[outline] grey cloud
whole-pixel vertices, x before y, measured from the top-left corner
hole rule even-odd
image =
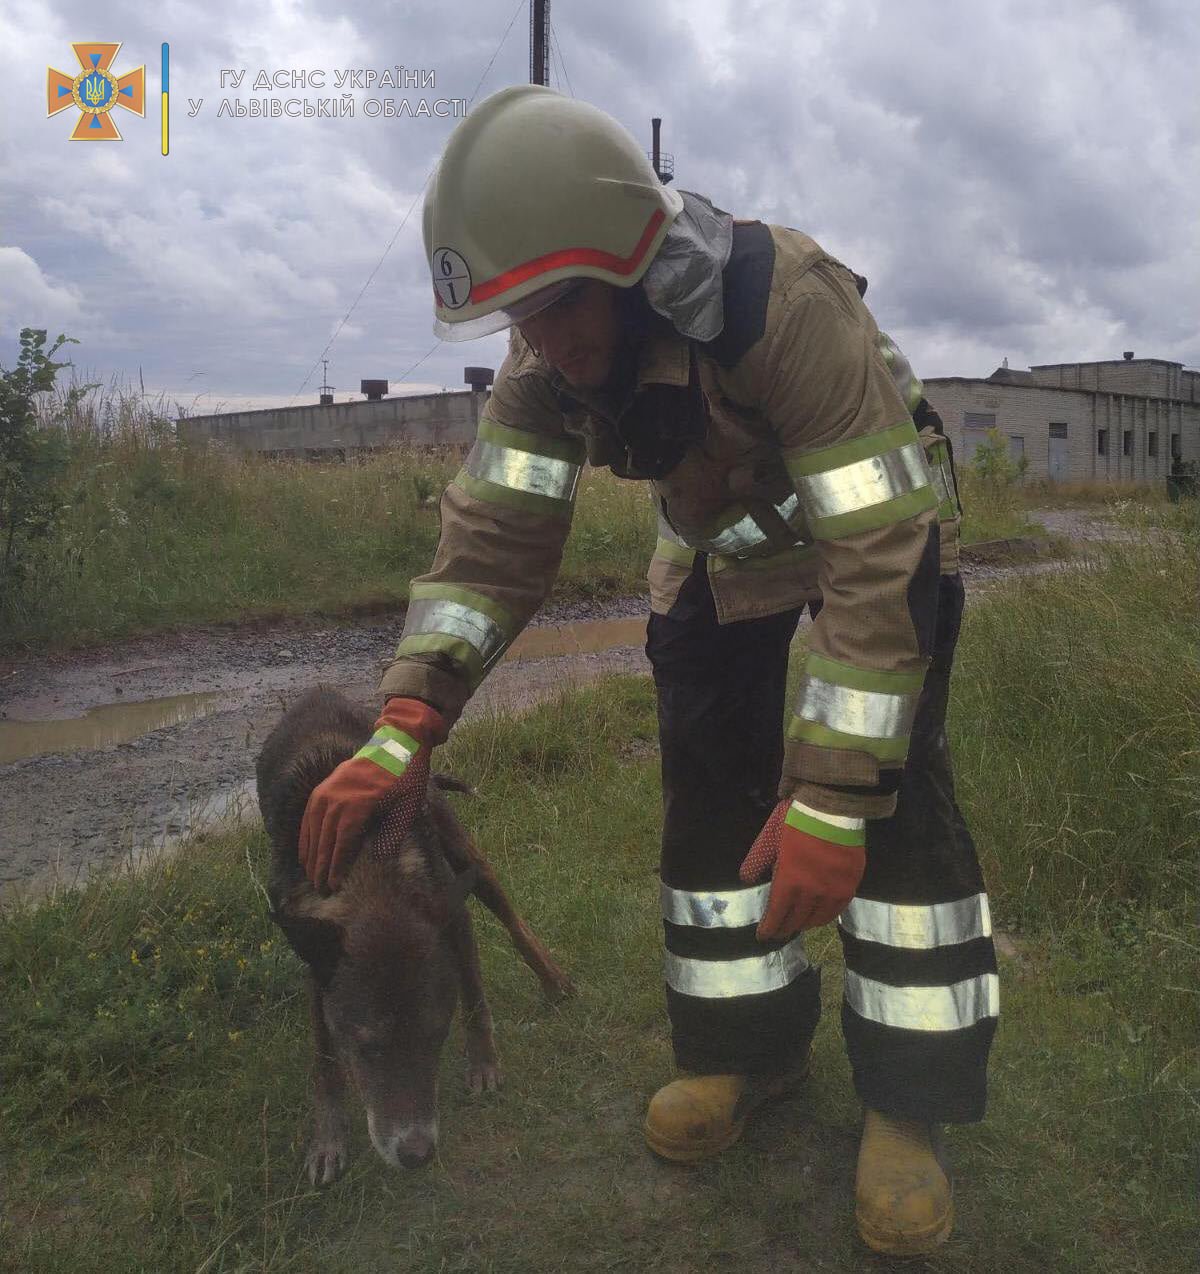
[[[1200,355],[1194,300],[1197,125],[1188,112],[1197,19],[1186,0],[1102,4],[1068,0],[1053,11],[1024,0],[979,7],[932,3],[728,4],[713,0],[562,2],[552,10],[556,36],[575,93],[606,108],[649,147],[651,114],[664,116],[664,147],[675,154],[679,182],[742,215],[760,215],[805,229],[872,278],[870,301],[926,374],[987,374],[992,351],[1028,361],[1084,356],[1083,345],[1129,331],[1143,351],[1195,363]],[[84,339],[115,368],[141,366],[156,383],[181,383],[200,366],[214,391],[292,395],[362,287],[439,154],[453,121],[215,121],[221,67],[389,65],[434,69],[439,96],[470,96],[516,4],[315,2],[303,8],[248,11],[231,1],[108,6],[101,32],[83,0],[28,0],[14,82],[33,103],[6,118],[0,157],[12,179],[0,198],[0,250],[19,263],[27,306],[77,300]],[[427,354],[412,380],[457,386],[465,363],[499,364],[505,339],[436,347],[416,200],[413,214],[330,353],[333,383],[353,389],[362,375],[398,378]],[[156,155],[156,105],[104,163],[67,142],[64,121],[44,119],[44,64],[69,66],[71,38],[118,38],[156,77],[159,41],[173,44],[173,155]],[[480,95],[528,77],[528,20],[522,9]],[[9,349],[18,320],[0,306],[0,348]],[[31,56],[28,31],[45,29],[57,42]],[[201,118],[186,120],[186,96],[206,97]],[[923,343],[946,365],[931,367],[919,355]]]

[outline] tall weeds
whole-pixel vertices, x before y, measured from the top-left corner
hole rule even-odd
[[[31,549],[29,586],[0,599],[0,645],[68,646],[184,623],[332,611],[405,600],[410,579],[429,568],[439,536],[438,497],[461,463],[457,454],[399,447],[346,463],[275,460],[209,445],[187,445],[176,437],[168,405],[114,384],[72,402],[63,391],[42,403],[43,428],[64,440],[69,456],[57,492],[59,512],[52,532]],[[654,541],[653,518],[641,484],[621,483],[607,474],[589,473],[581,485],[573,533],[560,582],[560,593],[591,597],[639,591]]]

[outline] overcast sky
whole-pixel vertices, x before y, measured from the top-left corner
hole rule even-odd
[[[922,375],[986,376],[997,366],[1120,357],[1122,349],[1200,366],[1200,120],[1195,87],[1200,41],[1200,7],[1192,0],[942,2],[863,0],[553,0],[552,85],[603,107],[650,146],[650,116],[659,114],[680,187],[704,193],[731,212],[800,227],[871,281],[868,302]],[[464,364],[499,365],[504,338],[440,346],[431,333],[431,299],[420,235],[420,194],[454,119],[365,117],[366,100],[470,99],[528,79],[529,4],[506,0],[191,2],[3,0],[0,33],[6,68],[0,128],[0,364],[11,365],[20,326],[46,327],[79,338],[73,360],[92,378],[122,377],[198,412],[316,400],[324,345],[339,402],[366,377],[390,379],[394,392],[461,386]],[[77,110],[46,117],[46,67],[76,72],[72,42],[122,41],[113,74],[147,66],[146,117],[114,110],[122,142],[70,142]],[[428,89],[356,91],[354,118],[233,118],[218,116],[222,100],[333,98],[338,72],[397,67],[434,72]],[[253,91],[258,71],[324,71],[326,89]],[[160,47],[170,42],[171,153],[160,155]],[[245,70],[242,86],[221,88],[222,69]]]

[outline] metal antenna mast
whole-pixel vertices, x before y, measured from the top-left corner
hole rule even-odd
[[[530,0],[530,83],[547,86],[549,77],[549,50],[548,29],[550,13],[550,0]]]

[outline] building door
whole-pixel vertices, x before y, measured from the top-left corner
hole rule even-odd
[[[964,465],[973,463],[979,445],[986,440],[987,431],[996,427],[996,416],[994,412],[983,413],[964,411],[961,453],[957,461]]]
[[[1052,482],[1065,482],[1068,477],[1068,444],[1066,423],[1050,423],[1048,442],[1048,479]]]

